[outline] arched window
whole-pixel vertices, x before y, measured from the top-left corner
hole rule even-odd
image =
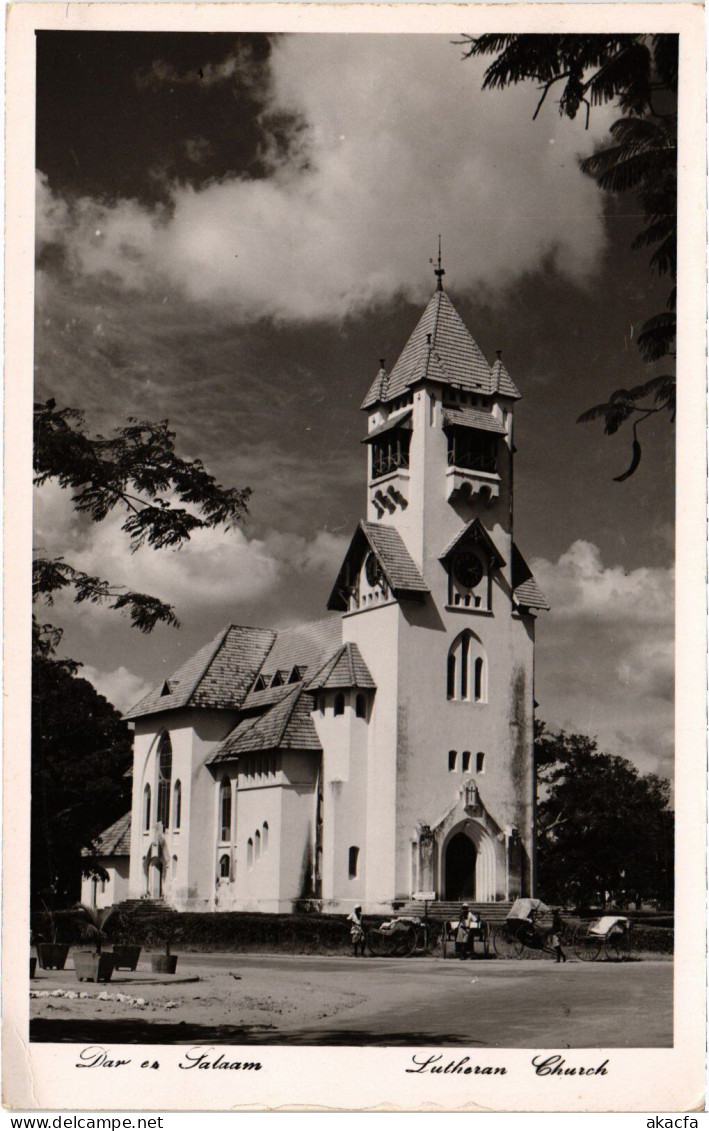
[[[144,791],[144,804],[143,808],[144,822],[143,827],[145,832],[150,831],[151,817],[151,792],[150,785],[146,784]]]
[[[231,828],[232,822],[231,818],[232,812],[231,783],[228,777],[224,777],[220,787],[219,812],[220,810],[220,841],[226,842],[231,840]]]
[[[221,856],[219,863],[219,874],[221,878],[230,878],[231,870],[231,863],[229,855],[225,854]]]
[[[478,752],[476,756],[476,773],[484,773],[485,758],[485,754],[482,752]]]
[[[360,692],[356,697],[355,706],[355,713],[357,718],[366,718],[367,711],[366,696]]]
[[[163,733],[160,739],[157,752],[158,774],[157,821],[161,822],[164,829],[168,829],[170,820],[170,802],[172,771],[172,748],[169,734]]]
[[[259,860],[261,855],[261,834],[258,829],[255,834],[254,843],[254,854],[255,860]]]
[[[247,867],[251,868],[253,865],[253,854],[254,850],[253,841],[250,837],[247,842]]]
[[[268,848],[269,830],[269,826],[267,822],[264,822],[262,833],[262,851],[264,855]]]
[[[334,715],[336,716],[344,714],[345,704],[345,697],[343,693],[339,693],[335,696],[334,705]]]
[[[485,653],[481,641],[472,631],[466,630],[454,640],[447,657],[447,698],[466,701],[485,702],[487,698]]]
[[[175,783],[173,795],[173,826],[175,830],[179,830],[181,826],[181,783],[179,779]]]
[[[448,768],[449,772],[455,772],[456,768],[457,758],[457,752],[454,750],[450,750],[448,754]]]
[[[470,751],[464,751],[462,755],[462,772],[465,773],[469,772],[470,768],[471,755]]]
[[[352,846],[349,848],[348,859],[348,876],[352,879],[357,877],[358,868],[359,846]]]

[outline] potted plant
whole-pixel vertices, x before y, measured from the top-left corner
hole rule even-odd
[[[113,907],[101,910],[78,904],[77,909],[85,919],[81,935],[82,941],[93,942],[95,945],[93,950],[82,951],[78,950],[74,952],[74,963],[76,976],[79,981],[110,981],[114,967],[114,957],[112,952],[102,952],[102,943],[108,939],[104,928],[113,913]]]
[[[141,953],[142,947],[126,941],[127,929],[126,919],[118,913],[114,920],[114,928],[113,957],[115,970],[123,969],[132,971],[136,970]]]
[[[171,944],[174,933],[174,924],[168,923],[165,927],[163,933],[163,939],[165,946],[165,950],[164,954],[155,954],[151,955],[151,966],[153,973],[174,974],[176,971],[178,956],[171,953]]]
[[[58,942],[58,932],[56,918],[53,910],[43,901],[44,911],[42,915],[43,932],[37,935],[36,949],[40,968],[49,969],[63,970],[69,951],[69,945]]]

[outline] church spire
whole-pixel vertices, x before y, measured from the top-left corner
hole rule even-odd
[[[438,242],[438,259],[437,261],[438,265],[434,272],[437,278],[437,291],[443,291],[442,278],[445,273],[445,271],[442,266],[441,241],[441,236],[439,233]],[[432,264],[433,260],[431,260]]]

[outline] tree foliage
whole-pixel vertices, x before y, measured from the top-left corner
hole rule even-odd
[[[123,514],[122,526],[132,552],[146,546],[155,549],[180,547],[198,530],[220,526],[228,530],[238,525],[246,515],[250,489],[223,488],[198,460],[186,460],[175,454],[174,435],[166,421],[152,423],[131,419],[110,438],[87,433],[82,412],[72,408],[57,408],[55,400],[35,404],[34,483],[39,486],[52,479],[71,491],[74,508],[97,523],[107,518],[117,507]],[[178,624],[174,609],[159,598],[120,587],[77,569],[61,557],[48,559],[38,554],[33,564],[33,595],[51,604],[57,591],[72,589],[75,601],[108,604],[112,609],[128,611],[133,625],[143,632],[150,632],[157,623]]]
[[[598,751],[597,743],[584,735],[547,732],[542,722],[537,729],[535,752],[539,794],[537,836],[539,890],[551,901],[580,905],[609,901],[621,905],[653,897],[667,906],[672,900],[674,816],[670,807],[670,782],[653,774],[642,774],[625,758]]]
[[[633,242],[633,247],[652,249],[650,269],[672,279],[666,309],[647,318],[636,340],[646,363],[674,357],[676,335],[677,139],[678,37],[674,35],[504,35],[464,36],[465,58],[495,55],[484,74],[483,89],[501,89],[527,80],[537,84],[541,94],[532,118],[536,119],[550,91],[556,90],[559,113],[573,120],[583,107],[587,127],[592,107],[615,101],[624,115],[611,126],[612,145],[605,145],[580,163],[582,170],[595,178],[600,188],[613,193],[634,193],[643,212],[643,226]],[[629,389],[617,389],[606,401],[581,414],[579,423],[603,418],[605,434],[613,435],[623,423],[632,419],[633,453],[630,468],[616,479],[621,482],[634,473],[642,457],[637,427],[651,416],[664,411],[674,422],[676,402],[676,380],[673,372]]]
[[[96,870],[90,858],[82,857],[82,848],[91,849],[101,831],[125,813],[130,806],[130,781],[124,776],[131,763],[132,740],[129,728],[112,705],[86,680],[75,675],[77,665],[36,651],[32,662],[31,887],[33,904],[68,905],[79,897],[82,870]]]

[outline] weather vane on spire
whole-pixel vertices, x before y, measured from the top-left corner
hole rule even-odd
[[[442,268],[441,247],[441,236],[439,233],[438,242],[438,254],[437,267],[434,271],[434,273],[437,277],[437,289],[442,291],[442,278],[446,271]],[[434,260],[430,258],[430,263],[433,264]]]

